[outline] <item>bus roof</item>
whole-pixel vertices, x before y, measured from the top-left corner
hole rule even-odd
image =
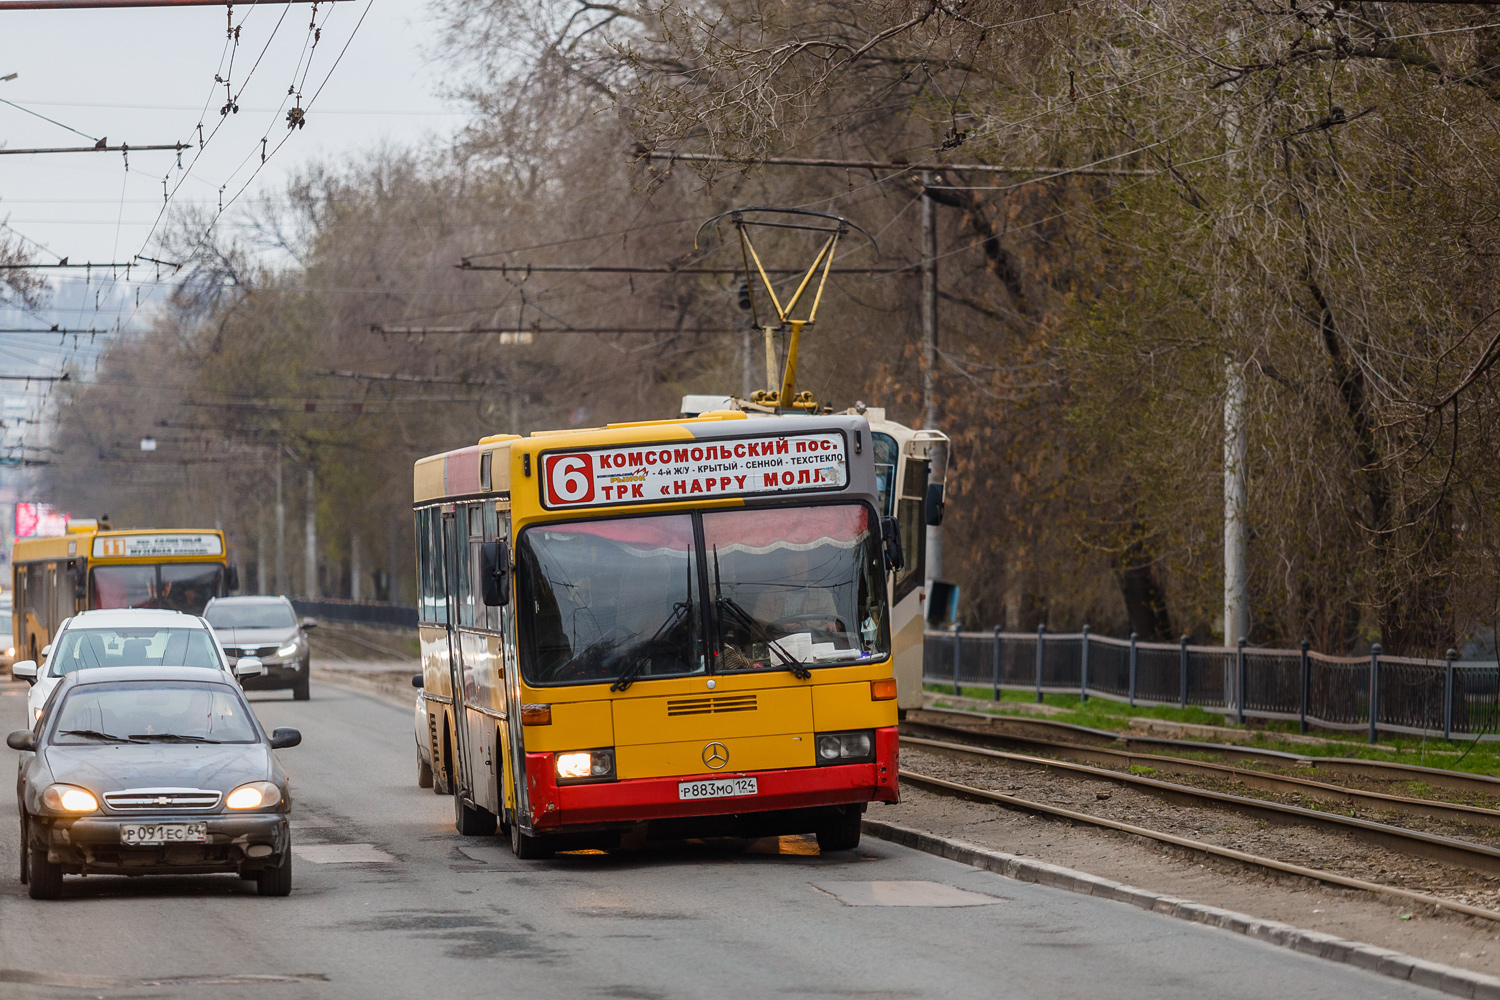
[[[698,443],[696,463],[710,444],[724,443],[723,461],[709,471],[744,474],[730,477],[762,483],[770,462],[746,462],[745,447],[737,460],[733,455],[734,448],[771,439],[783,440],[786,454],[779,466],[793,481],[775,495],[784,500],[788,493],[833,491],[862,495],[875,493],[873,464],[868,447],[870,428],[864,416],[848,414],[820,415],[789,415],[775,421],[747,420],[743,411],[709,413],[698,417],[614,424],[598,428],[536,432],[526,437],[503,435],[485,438],[478,444],[423,458],[414,464],[414,504],[490,495],[508,497],[517,480],[533,479],[540,498],[544,457],[560,452],[601,455],[604,462],[612,461],[611,448],[631,448],[627,457],[640,464],[632,445]],[[809,441],[822,434],[843,457],[837,460],[848,469],[843,485],[818,486],[810,473],[807,486],[798,490],[803,461],[794,459],[802,438]],[[720,492],[688,493],[673,497],[661,482],[649,486],[659,492],[640,501],[721,500]],[[652,452],[640,450],[653,467],[643,467],[648,479],[665,471],[665,464],[656,465],[657,456],[677,448]],[[742,483],[738,491],[732,483],[727,491],[748,502],[755,500],[758,491]],[[542,507],[557,507],[542,497]],[[754,468],[730,468],[754,464]]]

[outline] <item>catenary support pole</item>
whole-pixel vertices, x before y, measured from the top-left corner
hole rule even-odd
[[[1244,411],[1246,390],[1243,365],[1231,359],[1225,359],[1226,385],[1224,411],[1224,637],[1225,646],[1248,633],[1246,562],[1246,505],[1247,497],[1246,474],[1247,444]]]
[[[362,598],[362,571],[360,539],[356,531],[351,531],[350,536],[350,599],[359,602]]]
[[[1300,642],[1300,687],[1299,710],[1299,724],[1300,732],[1304,734],[1308,732],[1308,725],[1307,718],[1309,709],[1310,691],[1310,641],[1305,639]]]
[[[1375,744],[1377,740],[1377,734],[1379,714],[1380,684],[1380,657],[1382,649],[1381,643],[1374,643],[1371,648],[1369,672],[1369,722],[1368,739],[1370,744]]]
[[[286,555],[286,509],[283,484],[283,457],[278,450],[275,466],[276,501],[275,506],[275,574],[273,584],[273,592],[282,595],[290,594]]]
[[[1046,626],[1042,622],[1038,626],[1036,647],[1035,668],[1035,697],[1037,703],[1043,703],[1043,680]]]
[[[304,590],[307,598],[313,600],[319,597],[317,570],[316,502],[315,483],[315,471],[313,465],[309,463],[306,473],[305,544]]]
[[[1188,701],[1188,665],[1189,655],[1188,651],[1189,635],[1183,634],[1180,638],[1179,676],[1180,684],[1180,708],[1186,708]]]

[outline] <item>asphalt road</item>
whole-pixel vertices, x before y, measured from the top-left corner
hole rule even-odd
[[[18,822],[0,820],[0,998],[180,997],[311,1000],[425,997],[651,998],[1133,998],[1438,997],[1437,993],[1119,904],[1014,881],[871,839],[857,853],[823,857],[802,837],[759,842],[745,850],[726,845],[666,845],[626,854],[578,854],[543,862],[518,862],[500,840],[460,838],[453,832],[451,801],[416,787],[410,710],[335,687],[315,686],[309,703],[256,694],[256,708],[266,725],[301,728],[304,744],[281,753],[294,784],[295,887],[290,899],[261,898],[233,876],[68,879],[63,901],[32,902],[14,875]],[[0,724],[8,731],[24,724],[20,687],[0,682]]]

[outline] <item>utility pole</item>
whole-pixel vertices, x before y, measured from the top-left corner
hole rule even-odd
[[[306,469],[305,558],[305,591],[308,600],[316,600],[319,595],[317,568],[315,470],[310,461]]]
[[[1232,358],[1225,358],[1226,384],[1224,418],[1224,646],[1231,646],[1248,632],[1246,545],[1247,462],[1247,440],[1244,411],[1246,391],[1243,365]]]
[[[354,601],[360,601],[362,596],[361,591],[361,580],[362,572],[361,561],[360,540],[357,532],[351,530],[350,537],[350,598]]]
[[[283,487],[283,456],[279,447],[276,454],[275,471],[276,499],[275,508],[275,528],[276,532],[274,590],[276,594],[287,595],[290,591],[286,557],[286,510]]]
[[[256,518],[257,544],[256,557],[256,580],[254,594],[265,595],[269,592],[267,586],[267,535],[264,514],[263,510],[258,510]]]
[[[933,171],[922,171],[923,194],[921,208],[921,274],[922,282],[920,307],[922,334],[923,400],[923,427],[929,429],[937,427],[938,420],[935,381],[937,359],[938,319],[936,204],[927,191],[935,181]],[[940,578],[942,571],[941,528],[926,526],[925,584],[930,588],[930,581]]]

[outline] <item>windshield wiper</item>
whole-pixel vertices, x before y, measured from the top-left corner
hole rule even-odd
[[[766,628],[736,602],[729,598],[719,597],[716,601],[721,612],[728,612],[729,616],[749,632],[753,640],[765,643],[770,651],[780,658],[783,666],[790,670],[795,677],[801,680],[810,679],[811,673],[805,664],[789,654],[777,641],[771,638]]]
[[[141,741],[133,737],[126,737],[91,729],[70,729],[59,731],[58,735],[67,735],[78,736],[104,742],[123,743],[133,743]]]
[[[163,742],[186,743],[218,744],[222,741],[195,736],[178,734],[165,733],[161,734],[131,734],[130,740],[140,742]]]
[[[629,662],[617,677],[611,687],[611,691],[626,691],[650,661],[648,657],[640,655],[640,651],[649,647],[661,648],[665,641],[663,637],[680,626],[691,614],[691,599],[674,603],[672,613],[648,640],[634,644],[621,653],[622,657],[629,658]]]

